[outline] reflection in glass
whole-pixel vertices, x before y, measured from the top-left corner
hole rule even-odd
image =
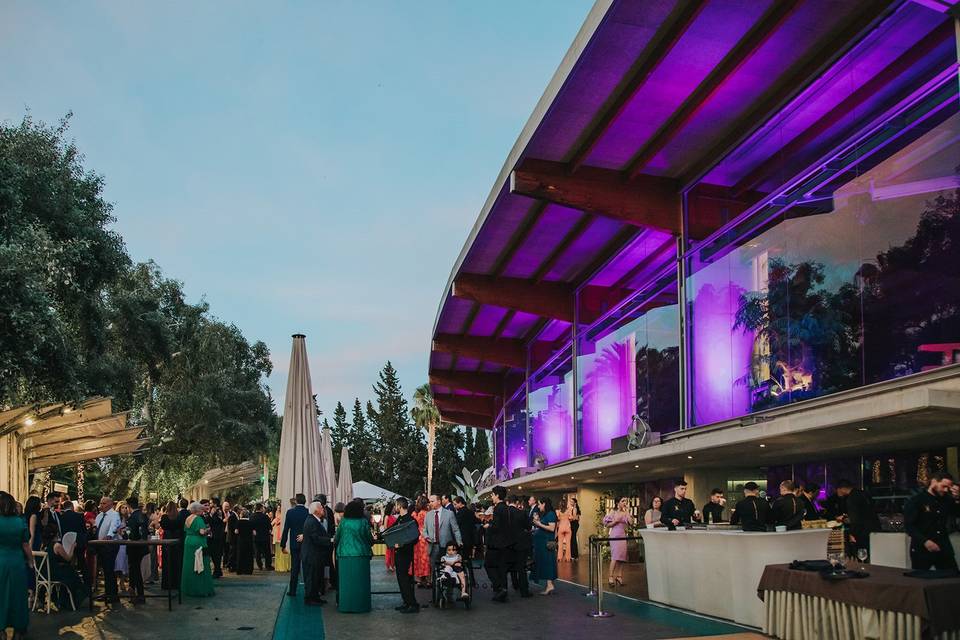
[[[528,403],[529,408],[531,455],[534,461],[542,457],[546,465],[554,464],[571,458],[574,454],[573,404],[574,392],[572,362],[568,359],[547,373],[539,375],[531,385]]]

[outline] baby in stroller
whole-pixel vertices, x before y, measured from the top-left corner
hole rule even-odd
[[[467,602],[470,598],[468,590],[468,582],[464,570],[462,557],[459,551],[459,547],[454,543],[449,543],[446,548],[446,554],[440,558],[441,569],[441,573],[446,580],[451,581],[460,587],[461,594],[460,599]]]

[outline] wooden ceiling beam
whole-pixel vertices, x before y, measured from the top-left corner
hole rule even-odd
[[[490,430],[493,429],[496,417],[495,416],[481,415],[466,412],[450,411],[441,411],[441,421],[446,424],[466,426]]]
[[[490,396],[503,396],[503,377],[497,374],[487,373],[431,370],[428,378],[431,385],[442,386]]]
[[[887,11],[899,0],[865,0],[850,15],[846,20],[818,39],[797,62],[787,69],[771,87],[755,100],[750,101],[749,106],[725,131],[714,145],[683,171],[680,184],[688,185],[699,178],[748,138],[788,102],[804,90],[813,78],[819,77],[824,68],[836,61],[857,41],[857,36],[886,17]]]
[[[577,172],[607,131],[623,112],[650,77],[694,22],[706,3],[701,0],[685,0],[678,3],[674,9],[641,52],[621,83],[611,94],[575,145],[573,151],[569,154],[568,167],[571,172]]]
[[[491,362],[525,370],[526,364],[526,355],[523,342],[519,340],[495,339],[487,337],[469,336],[463,336],[448,334],[437,334],[433,340],[433,351],[450,353],[465,358],[471,358],[487,362]]]
[[[524,279],[487,276],[475,274],[461,274],[453,281],[452,296],[475,301],[477,303],[503,307],[544,317],[572,322],[574,315],[574,289],[565,283],[549,282],[537,283]]]
[[[571,175],[563,163],[531,159],[523,161],[510,175],[510,192],[596,214],[635,226],[657,228],[679,236],[681,229],[681,200],[678,183],[674,179],[644,175],[629,183],[624,181],[620,172],[596,167],[583,167],[575,174]]]
[[[702,81],[696,88],[631,158],[625,169],[625,174],[629,180],[637,179],[647,165],[692,119],[729,78],[734,75],[751,56],[766,43],[800,4],[800,0],[779,0],[772,4],[752,27]]]
[[[433,399],[438,408],[442,411],[462,412],[483,415],[495,416],[498,410],[497,402],[494,397],[485,395],[473,396],[469,396],[449,394],[434,394]]]

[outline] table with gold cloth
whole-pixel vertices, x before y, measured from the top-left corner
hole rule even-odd
[[[929,638],[940,640],[960,640],[960,578],[928,580],[906,577],[902,568],[865,565],[869,578],[834,581],[824,580],[818,573],[789,569],[789,565],[770,565],[765,569],[758,586],[758,594],[765,604],[764,633],[785,640],[919,640]]]

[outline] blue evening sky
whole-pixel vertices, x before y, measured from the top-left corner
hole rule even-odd
[[[372,397],[371,385],[387,358],[398,368],[407,397],[426,379],[430,331],[448,273],[512,144],[589,11],[591,0],[516,0],[228,2],[39,2],[20,0],[0,4],[0,119],[16,124],[26,112],[50,124],[73,110],[70,133],[86,157],[86,166],[106,176],[106,198],[115,205],[116,225],[135,260],[155,259],[169,276],[183,281],[192,301],[205,297],[215,315],[239,326],[249,340],[263,339],[272,351],[275,371],[268,382],[282,412],[292,332],[306,333],[314,390],[327,416],[339,398],[346,405]]]

